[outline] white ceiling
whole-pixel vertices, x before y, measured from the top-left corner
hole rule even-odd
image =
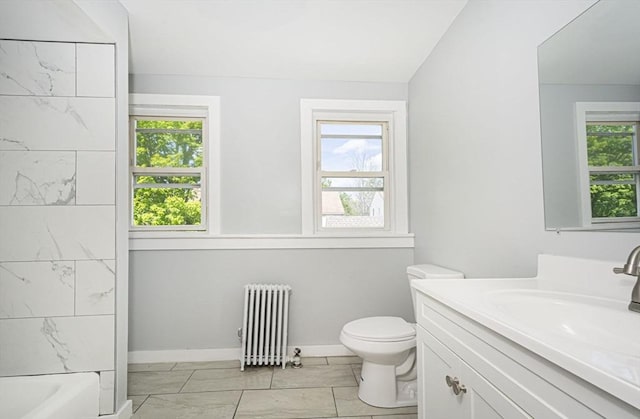
[[[136,74],[175,74],[201,76],[272,78],[278,79],[407,82],[429,54],[468,0],[120,0],[129,12],[130,40],[130,72]]]

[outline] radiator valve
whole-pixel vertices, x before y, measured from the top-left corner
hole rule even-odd
[[[295,368],[300,368],[304,365],[301,364],[301,356],[300,358],[301,349],[299,348],[294,348],[294,354],[292,362],[292,367]]]

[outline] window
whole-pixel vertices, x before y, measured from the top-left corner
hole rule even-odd
[[[388,221],[385,217],[385,205],[388,201],[387,126],[386,122],[367,122],[332,120],[319,121],[317,123],[317,153],[318,159],[316,181],[320,183],[320,194],[317,198],[319,207],[318,215],[320,219],[318,224],[320,229],[357,228],[388,229]]]
[[[131,95],[130,122],[131,230],[172,231],[206,231],[215,230],[215,224],[209,218],[217,219],[217,211],[214,206],[216,189],[210,186],[211,168],[216,168],[218,162],[211,157],[216,155],[209,149],[218,142],[211,140],[211,124],[216,122],[217,98],[193,96]]]
[[[387,101],[312,100],[304,98],[301,102],[302,140],[303,212],[303,233],[312,234],[324,233],[353,234],[361,233],[374,234],[407,233],[406,206],[406,113],[404,102]]]
[[[130,118],[132,137],[132,159],[131,174],[133,187],[132,226],[136,227],[149,226],[173,226],[170,228],[190,228],[202,230],[206,224],[206,209],[203,204],[206,200],[206,160],[204,154],[205,145],[203,134],[205,126],[205,118],[144,117],[135,115]]]
[[[592,224],[640,222],[639,207],[640,164],[638,136],[638,128],[640,124],[640,103],[604,103],[578,103],[576,107],[579,127],[579,151],[581,162],[581,178],[583,202],[583,212]]]

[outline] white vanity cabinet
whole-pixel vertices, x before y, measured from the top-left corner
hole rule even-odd
[[[578,418],[582,419],[597,418],[638,418],[638,410],[499,334],[418,290],[416,299],[417,311],[418,390],[419,394],[418,414],[420,419],[448,419],[469,418],[480,419],[503,418]]]
[[[420,417],[429,418],[443,418],[454,419],[477,418],[487,419],[494,418],[531,418],[507,397],[429,333],[421,325],[417,329],[419,363],[424,366],[419,377],[420,399],[419,403],[421,407]]]

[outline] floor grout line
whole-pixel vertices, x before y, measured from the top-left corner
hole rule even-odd
[[[335,388],[331,387],[331,390],[333,401],[335,413],[336,418],[337,417],[339,416],[338,412],[337,405],[335,397],[334,389]]]
[[[245,390],[242,390],[242,391],[239,398],[235,408],[233,414],[232,418],[235,418],[237,414],[240,404],[244,395]]]
[[[134,413],[141,408],[148,399],[149,399],[150,395],[146,395],[144,399],[133,413]]]
[[[182,393],[182,391],[188,382],[194,374],[196,371],[197,370],[193,370],[187,379],[183,384],[177,394],[180,393]]]

